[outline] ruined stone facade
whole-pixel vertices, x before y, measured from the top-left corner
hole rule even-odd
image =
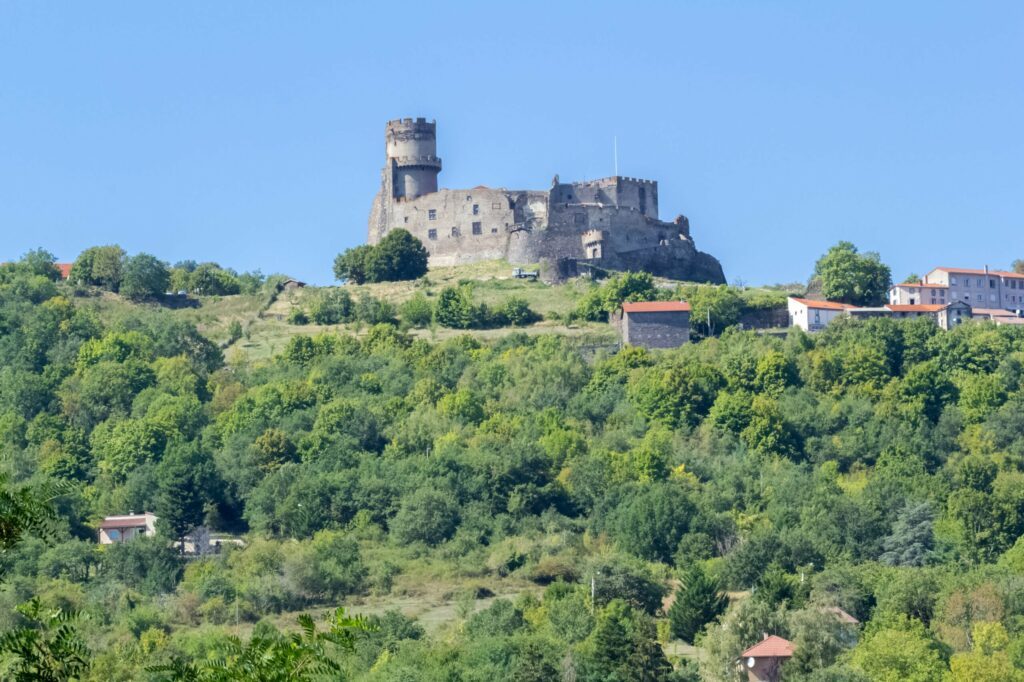
[[[514,264],[574,261],[612,270],[646,271],[656,275],[699,282],[725,283],[720,262],[695,248],[687,219],[680,215],[671,223],[658,218],[658,189],[657,182],[619,176],[583,182],[561,183],[556,175],[549,190],[506,190],[480,186],[465,190],[438,189],[437,177],[443,167],[436,150],[436,123],[421,118],[393,120],[386,125],[386,158],[380,187],[369,217],[368,243],[375,244],[390,230],[402,227],[421,240],[429,252],[431,264],[444,266],[493,259],[504,259]]]

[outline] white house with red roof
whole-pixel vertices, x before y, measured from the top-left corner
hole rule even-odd
[[[788,302],[790,325],[798,327],[808,332],[818,331],[825,328],[832,320],[846,313],[852,306],[843,303],[828,301],[820,301],[794,297],[789,297]]]
[[[620,331],[623,343],[648,348],[675,348],[689,342],[691,305],[683,301],[654,301],[652,302],[631,302],[623,303],[621,317],[619,321]]]

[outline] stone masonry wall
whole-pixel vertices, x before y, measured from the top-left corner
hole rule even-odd
[[[689,342],[689,312],[679,311],[624,313],[621,320],[623,343],[648,348],[674,348]]]

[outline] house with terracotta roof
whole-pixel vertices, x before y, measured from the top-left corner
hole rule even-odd
[[[675,348],[689,342],[691,305],[684,301],[624,302],[618,322],[622,343],[647,348]]]
[[[948,301],[958,300],[966,302],[974,308],[1000,308],[1012,311],[1024,311],[1024,274],[1001,270],[961,268],[940,267],[932,270],[923,278],[922,283],[929,285],[940,285],[948,290]]]
[[[901,283],[891,286],[888,293],[888,303],[896,305],[935,304],[943,304],[947,302],[948,292],[948,285],[919,281],[917,282]]]
[[[749,648],[742,653],[738,662],[747,673],[748,682],[778,682],[781,678],[781,666],[793,656],[795,648],[791,642],[775,635],[766,635],[762,641]]]
[[[845,314],[847,310],[853,307],[847,304],[829,301],[820,301],[794,297],[788,297],[788,310],[790,322],[790,326],[796,326],[808,332],[818,331],[824,328],[835,318]]]
[[[156,530],[155,525],[158,517],[148,511],[141,514],[133,514],[105,517],[99,526],[99,544],[112,544],[128,542],[139,536],[156,536]]]
[[[72,263],[54,263],[54,267],[56,267],[60,273],[60,279],[65,281],[69,279],[72,267]]]

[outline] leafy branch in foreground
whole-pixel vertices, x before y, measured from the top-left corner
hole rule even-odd
[[[62,682],[75,679],[89,668],[90,652],[73,623],[80,617],[77,612],[58,609],[46,610],[38,598],[34,598],[17,608],[20,613],[35,624],[31,626],[19,627],[0,636],[0,657],[13,659],[4,674],[16,682]]]
[[[338,680],[343,671],[337,657],[353,652],[359,635],[375,630],[362,616],[347,616],[343,608],[339,608],[328,618],[329,628],[321,633],[309,614],[300,615],[297,620],[301,631],[285,635],[254,635],[246,645],[237,638],[230,639],[222,658],[198,665],[177,659],[168,664],[146,668],[150,672],[167,674],[162,679],[168,682],[274,682],[315,680],[326,675]]]

